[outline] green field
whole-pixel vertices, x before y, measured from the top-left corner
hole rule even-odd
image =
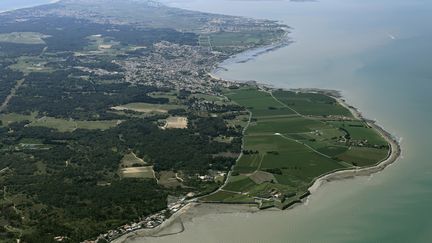
[[[51,72],[54,70],[46,65],[50,61],[59,61],[58,59],[54,58],[50,59],[38,56],[37,57],[29,56],[21,56],[23,57],[19,57],[16,63],[10,66],[11,69],[22,72],[26,74],[28,74],[34,72]]]
[[[352,140],[367,140],[367,142],[371,145],[376,145],[380,146],[383,145],[387,145],[387,143],[374,129],[370,127],[365,123],[361,121],[352,121],[348,122],[344,121],[333,121],[329,123],[336,127],[341,128],[345,131],[348,132]]]
[[[29,126],[40,126],[52,128],[56,129],[62,132],[69,132],[73,131],[77,129],[93,129],[106,130],[110,128],[114,127],[118,125],[119,121],[116,120],[112,121],[84,121],[70,120],[48,117],[38,119],[34,120]]]
[[[357,166],[371,166],[386,158],[388,151],[387,142],[374,130],[362,121],[356,120],[348,109],[338,103],[334,98],[319,93],[299,93],[288,91],[274,91],[274,93],[263,91],[251,86],[247,86],[238,89],[226,91],[226,96],[234,102],[248,109],[252,114],[253,118],[245,134],[243,154],[234,167],[234,171],[223,188],[224,192],[213,193],[212,198],[216,198],[221,201],[233,200],[233,191],[263,200],[267,206],[272,199],[275,205],[282,207],[307,192],[308,188],[317,177],[333,171],[347,169]]]
[[[269,93],[257,91],[256,89],[250,88],[245,88],[237,90],[231,90],[225,94],[227,97],[235,101],[236,103],[245,107],[252,112],[254,117],[271,116],[281,115],[285,116],[290,115],[295,115],[295,112],[284,106],[274,99],[272,97]]]
[[[296,110],[298,112],[303,115],[326,116],[332,115],[337,116],[341,116],[352,117],[352,115],[349,110],[348,110],[341,105],[333,98],[325,95],[314,93],[304,93],[288,91],[279,91],[274,91],[274,96],[280,101]]]
[[[30,115],[25,115],[13,113],[8,113],[4,114],[0,114],[0,121],[1,121],[3,126],[7,126],[12,123],[17,122],[28,121],[32,121],[35,119],[36,113],[34,113]]]
[[[240,180],[232,181],[225,186],[224,189],[224,190],[231,191],[242,192],[246,191],[256,185],[254,181],[253,181],[248,177],[246,177]]]
[[[265,133],[271,133],[269,134],[278,133],[284,134],[295,133],[302,133],[329,128],[327,125],[319,121],[310,119],[306,119],[300,116],[294,117],[274,117],[270,116],[261,118],[257,121],[257,125],[252,125],[248,130],[248,134]]]
[[[388,156],[388,150],[384,149],[367,148],[357,147],[352,147],[344,153],[340,154],[338,158],[345,161],[349,161],[353,163],[356,163],[357,166],[365,166],[369,165],[374,164],[383,160]]]
[[[45,44],[45,41],[42,39],[49,37],[40,33],[32,32],[14,32],[10,33],[4,33],[0,34],[0,42],[14,43],[19,44]]]
[[[83,121],[68,119],[70,120],[50,117],[44,117],[38,118],[36,113],[29,115],[24,115],[13,113],[9,113],[5,114],[0,114],[0,121],[2,121],[3,126],[7,126],[12,123],[17,122],[28,121],[30,122],[28,126],[39,126],[51,128],[56,129],[62,132],[69,132],[73,131],[77,129],[86,129],[95,130],[93,129],[105,130],[117,126],[121,121],[116,120],[100,121]]]
[[[224,191],[219,191],[215,193],[208,196],[203,199],[202,200],[202,201],[207,202],[223,202],[228,203],[232,202],[233,203],[254,203],[254,200],[246,195]]]
[[[260,164],[262,160],[262,156],[256,155],[245,155],[243,156],[242,156],[235,166],[235,170],[242,173],[251,173],[259,169]]]

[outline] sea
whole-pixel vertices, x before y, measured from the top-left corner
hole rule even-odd
[[[52,0],[0,0],[0,13],[3,12],[17,9],[31,7],[47,4],[55,1]]]
[[[327,183],[311,196],[306,203],[285,211],[264,211],[257,213],[207,213],[186,222],[182,233],[160,237],[139,238],[130,242],[188,242],[327,242],[331,243],[346,242],[408,243],[415,242],[432,242],[432,38],[432,0],[328,0],[306,1],[270,0],[165,0],[167,5],[194,10],[277,20],[292,27],[290,36],[294,44],[256,57],[245,63],[241,62],[255,56],[250,53],[239,55],[221,64],[224,69],[215,73],[221,77],[234,80],[254,80],[280,88],[320,88],[340,90],[348,102],[359,109],[368,118],[373,119],[400,140],[403,152],[401,158],[383,171],[374,175]]]
[[[277,0],[163,0],[167,5],[194,10],[277,20],[292,27],[290,37],[293,43],[288,46],[256,57],[251,53],[239,55],[221,64],[223,68],[215,74],[227,79],[238,80],[254,80],[280,88],[320,88],[340,90],[347,101],[360,109],[364,116],[373,119],[400,140],[403,152],[401,158],[383,171],[374,175],[327,183],[311,196],[306,203],[284,211],[261,211],[257,213],[206,213],[184,223],[184,229],[182,233],[159,237],[138,238],[132,242],[156,242],[160,243],[181,242],[189,243],[236,242],[297,242],[301,243],[326,242],[333,243],[358,242],[397,243],[432,242],[432,29],[432,1],[428,0]],[[0,0],[0,12],[13,9],[49,3],[51,0]]]

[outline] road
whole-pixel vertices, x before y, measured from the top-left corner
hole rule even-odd
[[[4,111],[7,107],[10,101],[15,95],[17,90],[21,87],[24,82],[24,79],[20,79],[22,80],[18,80],[14,88],[13,87],[10,93],[5,99],[1,105],[0,108],[0,113]]]

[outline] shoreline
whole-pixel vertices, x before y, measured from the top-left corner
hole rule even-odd
[[[394,136],[379,125],[375,121],[365,118],[357,108],[348,104],[343,98],[342,91],[338,90],[313,88],[304,89],[304,88],[288,89],[303,92],[322,92],[326,95],[335,99],[340,104],[346,108],[353,114],[354,118],[364,121],[367,125],[374,129],[386,140],[389,145],[389,152],[387,158],[372,166],[352,169],[346,169],[328,172],[315,178],[309,187],[306,196],[299,201],[281,210],[289,210],[305,204],[310,197],[322,186],[328,182],[350,179],[362,176],[368,176],[380,172],[393,163],[401,156],[401,146],[399,141]],[[178,211],[172,215],[161,224],[151,229],[141,229],[127,233],[110,242],[121,243],[132,241],[136,239],[150,237],[155,238],[178,234],[185,232],[184,221],[191,222],[194,218],[208,214],[233,213],[253,213],[270,211],[275,210],[280,211],[281,209],[270,208],[264,209],[258,209],[255,204],[221,203],[208,203],[198,202],[193,198]],[[206,74],[216,81],[229,83],[240,84],[252,83],[271,92],[279,88],[272,85],[253,80],[227,80],[217,75],[216,71],[227,69],[219,66],[233,58],[232,63],[244,63],[252,60],[258,56],[275,51],[288,45],[292,42],[287,38],[280,41],[280,42],[248,50],[230,57],[216,64],[213,69]],[[174,232],[170,232],[170,227],[175,229],[175,226],[179,228]],[[245,55],[242,60],[240,55]],[[219,191],[223,186],[221,187],[215,191]],[[197,211],[201,209],[206,211]]]
[[[355,118],[363,121],[369,126],[374,129],[386,140],[389,145],[389,152],[387,157],[383,160],[374,165],[367,167],[361,167],[353,169],[348,169],[333,171],[315,178],[308,189],[309,194],[300,201],[282,210],[289,210],[305,204],[310,197],[322,186],[328,182],[344,180],[362,176],[369,176],[383,170],[396,161],[400,156],[402,152],[401,145],[397,138],[383,128],[374,121],[365,118],[359,110],[353,106],[349,105],[343,98],[340,90],[312,89],[303,89],[304,92],[326,92],[327,95],[337,100],[337,102],[349,110]],[[281,210],[272,208],[266,209],[258,209],[256,205],[229,203],[204,203],[191,201],[170,217],[160,225],[152,229],[142,229],[128,233],[111,242],[118,243],[127,242],[138,238],[153,237],[162,237],[182,233],[185,229],[183,220],[188,222],[197,217],[212,213],[251,213],[264,212],[274,210]],[[246,83],[246,82],[227,80],[217,76],[213,73],[208,73],[208,75],[215,79],[226,82],[239,83]],[[169,231],[172,226],[176,227],[175,223],[180,225],[182,229],[175,232],[161,233],[165,231]],[[276,89],[270,85],[259,83],[255,83],[272,91]],[[205,208],[206,212],[198,212],[200,208]],[[195,212],[190,212],[195,209]]]
[[[113,243],[121,243],[133,241],[140,238],[159,238],[182,233],[185,229],[184,224],[193,221],[194,218],[205,215],[217,213],[218,214],[245,213],[254,213],[263,212],[263,210],[258,209],[255,205],[233,204],[200,203],[194,202],[190,202],[160,225],[152,229],[140,229],[126,234],[110,242]]]
[[[298,202],[285,209],[287,210],[304,204],[312,194],[316,192],[321,186],[328,182],[355,178],[358,176],[368,176],[380,172],[396,161],[400,156],[402,152],[400,142],[390,133],[385,130],[386,129],[375,122],[364,117],[358,109],[346,103],[342,96],[334,95],[330,92],[340,92],[336,90],[315,89],[311,89],[307,92],[322,91],[330,91],[325,95],[335,98],[337,102],[348,109],[357,118],[363,121],[369,126],[374,129],[386,140],[389,145],[389,152],[386,158],[374,165],[366,167],[361,167],[328,172],[313,179],[311,185],[308,189],[309,195]],[[110,242],[127,242],[136,238],[153,237],[162,237],[170,235],[182,233],[185,229],[183,220],[186,218],[198,217],[209,213],[225,213],[231,211],[227,213],[246,212],[250,213],[272,211],[272,209],[261,210],[253,206],[235,203],[221,204],[223,203],[212,203],[210,207],[208,203],[195,202],[196,199],[188,202],[176,212],[156,227],[151,229],[141,229],[127,233],[116,239]],[[246,83],[247,81],[228,80],[217,76],[216,71],[221,68],[219,65],[232,58],[242,58],[236,56],[244,54],[245,56],[243,61],[233,61],[233,63],[242,63],[247,62],[263,54],[277,50],[289,44],[289,42],[281,42],[262,47],[251,49],[231,57],[216,65],[213,71],[208,73],[210,77],[218,81],[222,81],[232,83]],[[0,10],[0,14],[12,11],[57,3],[62,0],[53,0],[46,3],[32,6],[20,7],[14,9],[4,10]],[[271,91],[277,89],[270,84],[264,84],[255,81],[257,86],[261,86]],[[162,233],[176,225],[182,226],[174,232]],[[201,208],[207,208],[208,212],[196,213],[190,211]],[[219,191],[223,186],[216,190]],[[230,169],[228,176],[232,171]],[[247,125],[244,130],[246,132]],[[279,211],[277,208],[273,210]]]
[[[390,147],[390,150],[387,157],[383,160],[374,165],[367,167],[361,167],[353,169],[343,170],[328,173],[316,178],[312,185],[308,189],[311,194],[319,189],[319,187],[328,182],[340,180],[349,179],[360,176],[369,176],[373,174],[377,173],[383,170],[398,160],[402,152],[401,145],[397,138],[387,131],[380,125],[375,122],[364,117],[360,111],[356,108],[348,104],[340,97],[334,97],[338,102],[340,104],[350,110],[350,111],[354,116],[356,118],[364,121],[369,126],[374,129],[386,140]],[[304,199],[307,200],[308,197]]]
[[[131,232],[127,233],[112,241],[111,242],[115,243],[119,243],[126,242],[129,240],[137,238],[148,237],[156,237],[157,234],[173,224],[174,224],[177,219],[178,219],[185,213],[190,209],[196,206],[194,203],[189,203],[183,207],[178,211],[172,215],[161,224],[154,228],[150,229],[141,229]],[[177,232],[179,233],[183,232],[181,231],[182,232]]]

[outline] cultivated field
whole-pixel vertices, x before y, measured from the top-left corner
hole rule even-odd
[[[145,166],[141,167],[134,167],[124,168],[120,169],[121,176],[124,178],[148,178],[152,179],[154,178],[154,174],[153,167],[151,166]]]
[[[170,117],[165,120],[166,124],[161,128],[166,129],[186,129],[188,126],[188,118],[186,117]]]
[[[304,93],[288,91],[275,91],[273,94],[275,98],[294,109],[298,112],[303,115],[322,116],[338,116],[353,117],[349,110],[340,105],[335,99],[325,95],[313,93]]]
[[[234,167],[233,171],[222,191],[212,195],[203,200],[232,201],[239,193],[250,200],[255,199],[267,205],[271,199],[275,206],[283,207],[306,193],[309,186],[316,178],[324,174],[337,170],[352,168],[356,166],[371,166],[386,158],[388,151],[388,145],[384,139],[364,122],[354,118],[350,111],[341,105],[334,98],[318,93],[302,93],[278,90],[273,92],[262,91],[252,86],[247,86],[239,89],[226,91],[226,96],[238,104],[247,108],[252,114],[252,120],[245,134],[243,155]]]
[[[293,111],[281,104],[277,101],[268,93],[260,92],[255,89],[246,88],[244,89],[236,90],[232,90],[226,93],[227,97],[233,100],[238,104],[243,106],[247,108],[252,112],[254,117],[270,116],[279,115],[291,115],[295,114]]]

